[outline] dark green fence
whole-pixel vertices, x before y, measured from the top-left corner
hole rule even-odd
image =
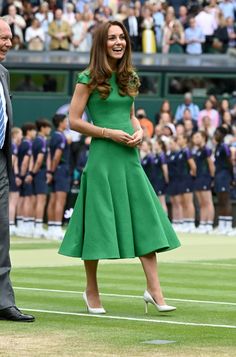
[[[191,91],[195,102],[201,106],[208,94],[216,94],[220,100],[223,96],[233,101],[236,93],[236,58],[225,55],[209,55],[195,56],[171,54],[167,55],[152,55],[134,54],[134,62],[141,80],[140,94],[136,100],[136,107],[144,107],[149,117],[153,120],[155,114],[159,109],[164,98],[171,100],[172,111],[175,112],[176,107],[183,99],[183,94],[187,91]],[[20,125],[26,121],[33,121],[40,117],[51,118],[58,108],[70,102],[71,97],[75,83],[77,73],[87,67],[89,59],[88,53],[81,54],[68,52],[48,52],[36,53],[24,51],[11,51],[8,55],[7,60],[4,65],[9,69],[11,80],[11,90],[15,125]]]

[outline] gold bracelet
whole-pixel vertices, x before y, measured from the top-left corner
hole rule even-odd
[[[102,128],[102,137],[104,137],[105,131],[106,128]]]

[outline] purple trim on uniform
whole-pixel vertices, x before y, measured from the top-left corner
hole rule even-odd
[[[154,158],[152,154],[148,154],[141,159],[141,164],[144,165],[150,164],[153,163]]]
[[[183,153],[185,154],[187,160],[191,158],[192,158],[192,154],[189,148],[187,147],[183,149]]]
[[[37,137],[41,142],[42,144],[41,153],[45,154],[47,150],[47,143],[46,138],[40,135],[37,136]]]
[[[26,155],[31,156],[32,154],[32,148],[33,142],[32,141],[25,138],[24,140],[23,138],[23,142],[27,142],[29,145],[29,147],[27,151]]]
[[[231,155],[230,149],[228,145],[225,143],[222,144],[222,148],[224,148],[227,158],[228,157],[232,156]]]
[[[62,150],[65,148],[66,144],[66,139],[65,134],[59,131],[54,132],[59,135],[61,137],[62,141],[58,147],[56,147]]]
[[[162,165],[167,164],[167,161],[165,153],[161,153],[159,156],[160,160]]]
[[[211,156],[212,155],[212,151],[209,147],[205,146],[204,149],[205,149],[205,153],[207,158]]]
[[[12,154],[16,156],[17,156],[18,152],[18,145],[17,147],[16,143],[12,142]]]

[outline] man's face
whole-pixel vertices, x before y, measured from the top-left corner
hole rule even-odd
[[[0,21],[0,61],[3,61],[5,58],[7,53],[12,46],[12,41],[11,43],[12,38],[12,34],[9,26],[5,21],[1,20]]]
[[[57,20],[61,20],[62,18],[62,14],[63,14],[61,9],[57,9],[55,12],[55,19]]]

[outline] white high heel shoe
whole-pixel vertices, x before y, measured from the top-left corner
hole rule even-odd
[[[158,305],[153,298],[150,293],[146,290],[145,290],[143,298],[144,298],[145,306],[145,312],[147,315],[148,311],[148,303],[150,303],[154,305],[156,307],[159,312],[168,312],[176,310],[176,307],[167,305]]]
[[[87,309],[87,311],[91,314],[105,314],[106,312],[106,311],[103,307],[99,308],[94,308],[90,307],[88,301],[86,292],[83,293],[83,298],[85,302]]]

